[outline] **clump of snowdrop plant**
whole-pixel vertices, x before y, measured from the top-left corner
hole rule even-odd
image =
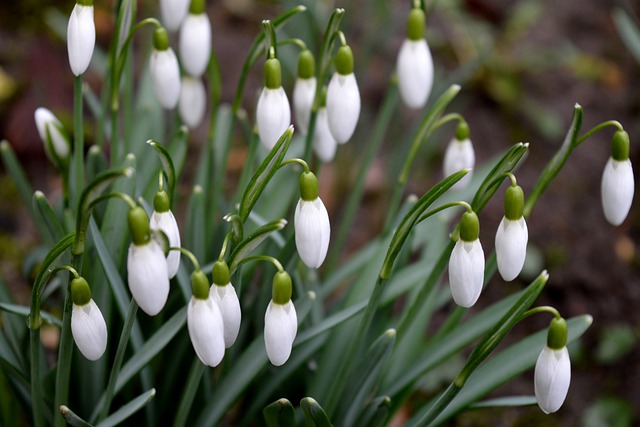
[[[316,425],[387,425],[403,407],[411,425],[441,424],[499,386],[493,372],[482,362],[490,355],[501,367],[500,383],[535,366],[535,396],[543,412],[558,411],[566,397],[571,375],[566,347],[592,324],[588,314],[565,320],[552,308],[531,308],[550,278],[544,271],[523,289],[511,289],[505,299],[477,304],[486,275],[490,284],[494,265],[485,260],[479,237],[479,215],[485,206],[497,203],[496,191],[507,181],[503,216],[495,236],[497,271],[508,282],[522,272],[528,238],[525,219],[577,147],[603,128],[615,126],[611,156],[602,178],[602,203],[607,221],[618,225],[628,216],[635,189],[627,135],[617,121],[607,121],[586,132],[581,129],[583,109],[577,104],[563,145],[525,195],[512,173],[521,166],[529,145],[518,142],[502,153],[482,153],[493,163],[477,168],[468,186],[475,157],[467,123],[455,109],[461,85],[446,87],[423,113],[398,107],[398,96],[411,109],[427,106],[433,82],[433,63],[425,37],[425,1],[412,1],[406,28],[389,28],[389,41],[362,31],[352,52],[341,26],[344,8],[332,11],[321,39],[314,38],[324,18],[299,5],[265,22],[246,53],[237,49],[228,61],[245,58],[242,67],[219,62],[212,47],[212,30],[205,0],[160,0],[159,20],[138,16],[149,11],[133,1],[118,1],[111,41],[100,36],[101,57],[89,86],[82,79],[93,54],[95,35],[92,0],[78,0],[68,22],[68,54],[75,85],[72,134],[45,106],[35,111],[35,121],[45,151],[62,177],[62,192],[33,191],[7,141],[0,142],[0,158],[22,197],[42,244],[25,258],[25,271],[34,271],[29,308],[16,304],[0,279],[0,396],[19,396],[14,406],[0,400],[0,418],[28,422],[36,426],[129,424],[218,425],[294,425],[303,417]],[[359,52],[376,45],[376,55],[386,55],[405,36],[399,51],[378,59],[397,64],[394,71],[382,66],[375,74],[397,84],[377,98],[361,97],[354,71]],[[416,163],[433,164],[433,150],[423,150],[425,144],[443,144],[432,131],[455,119],[458,127],[444,157],[444,178],[437,183],[411,182]],[[540,310],[555,313],[544,349],[534,364],[545,330],[517,343],[522,358],[499,345],[512,327]],[[459,373],[428,404],[420,389],[435,355],[457,366],[461,353],[470,355]],[[362,203],[374,159],[393,186],[386,208],[373,213]],[[426,319],[447,315],[449,293],[440,290],[447,267],[452,300],[468,310],[452,310],[441,329],[425,338]],[[367,120],[346,164],[331,165],[337,145],[355,138],[361,109]],[[264,84],[255,111],[258,145],[245,100],[258,88],[249,76],[260,72],[264,57]],[[431,215],[460,204],[466,208],[458,228]],[[381,220],[379,233],[366,243],[358,235],[368,220],[362,214]],[[331,195],[333,235],[328,211],[319,196],[318,177],[333,176],[322,193]],[[134,38],[147,23],[157,28],[152,38]],[[291,111],[285,88],[291,88],[297,133],[291,125]],[[300,19],[313,25],[301,33],[288,23]],[[400,170],[384,162],[389,151],[403,164]],[[451,188],[466,188],[454,194],[463,201],[446,203]],[[41,339],[45,327],[56,332],[57,341]],[[282,168],[295,162],[305,167],[301,174]],[[278,270],[273,272],[251,261],[270,261]],[[188,258],[195,268],[190,276],[181,262]],[[144,81],[145,64],[149,64],[151,86]],[[297,409],[287,400],[305,395]],[[409,189],[425,193],[404,199]],[[538,212],[535,221],[544,224],[545,212]],[[472,385],[478,394],[459,393]],[[177,46],[179,69],[171,45]],[[74,342],[83,357],[74,356]]]

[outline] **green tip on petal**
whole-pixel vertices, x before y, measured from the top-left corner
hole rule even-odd
[[[461,141],[463,141],[469,138],[470,134],[470,130],[469,126],[467,122],[463,120],[460,120],[456,128],[455,136],[456,140]]]
[[[138,206],[129,210],[128,217],[128,223],[133,243],[137,245],[141,245],[145,244],[149,241],[150,237],[149,219],[145,210],[141,207]]]
[[[271,89],[276,89],[281,87],[281,68],[280,61],[276,58],[270,58],[265,62],[264,69],[264,83],[266,88]]]
[[[79,5],[84,6],[93,6],[94,2],[93,0],[78,0],[75,2]]]
[[[159,213],[166,212],[170,210],[170,204],[169,195],[164,191],[162,190],[157,192],[154,198],[153,202],[154,210]]]
[[[353,71],[354,65],[354,61],[353,54],[351,48],[347,45],[339,47],[336,57],[336,69],[339,74],[344,75],[350,75]]]
[[[567,338],[567,324],[565,318],[554,318],[551,322],[549,326],[547,340],[547,346],[554,350],[558,350],[563,348],[566,346]]]
[[[291,279],[289,275],[286,271],[279,271],[274,275],[272,291],[272,298],[274,302],[281,305],[285,304],[291,300],[292,290],[292,283]]]
[[[627,132],[623,130],[618,130],[614,135],[612,141],[612,145],[611,156],[614,160],[619,161],[623,161],[629,159],[629,136]]]
[[[478,239],[479,233],[479,220],[477,214],[472,211],[470,212],[465,212],[462,217],[460,224],[460,238],[464,241],[468,242],[472,242]]]
[[[206,300],[209,296],[210,288],[208,280],[205,274],[200,270],[195,270],[191,275],[191,279],[192,291],[195,298]]]
[[[159,27],[154,30],[153,36],[153,45],[154,49],[160,51],[166,51],[169,47],[169,38],[167,30],[163,27]]]
[[[315,73],[315,59],[313,53],[309,49],[305,49],[300,52],[298,59],[298,77],[304,79],[314,77]]]
[[[523,217],[524,199],[524,193],[521,187],[517,185],[511,186],[506,190],[504,202],[504,207],[505,217],[510,220],[518,220]]]
[[[419,40],[424,38],[424,32],[425,24],[426,20],[424,11],[418,7],[411,10],[408,16],[407,23],[407,38],[414,41]]]
[[[89,303],[91,299],[91,293],[90,288],[86,280],[82,277],[76,277],[71,282],[71,292],[72,300],[74,304],[79,306],[83,306]]]
[[[303,172],[300,177],[300,193],[302,200],[307,201],[312,201],[318,198],[319,191],[318,188],[318,182],[317,178],[315,174],[311,172]]]
[[[205,9],[205,0],[192,0],[190,4],[189,13],[194,15],[198,15],[204,13]]]
[[[213,283],[218,286],[225,286],[230,283],[230,272],[227,263],[223,261],[217,261],[213,266],[212,271]]]

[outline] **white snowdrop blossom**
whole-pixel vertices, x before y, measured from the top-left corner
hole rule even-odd
[[[173,32],[179,29],[181,24],[188,12],[190,3],[190,0],[160,0],[159,5],[162,23],[168,30]]]
[[[327,91],[326,105],[328,116],[328,122],[329,128],[336,141],[341,144],[345,143],[350,139],[354,132],[358,122],[361,106],[361,102],[359,90],[355,76],[352,72],[346,76],[337,72],[332,75]]]
[[[222,315],[224,331],[224,342],[226,348],[230,348],[235,342],[239,332],[241,321],[241,310],[239,301],[235,289],[230,282],[223,286],[213,284],[210,289],[211,297],[218,307]]]
[[[264,87],[259,98],[256,110],[256,119],[258,132],[260,140],[264,147],[271,150],[278,140],[291,124],[291,118],[290,105],[286,94],[282,86],[274,89]]]
[[[266,351],[270,361],[275,366],[281,366],[287,361],[291,353],[292,345],[297,333],[297,317],[295,308],[291,300],[284,304],[279,304],[271,300],[265,314],[265,323],[264,338]]]
[[[458,140],[457,138],[453,138],[450,142],[445,152],[443,166],[443,171],[445,177],[464,169],[472,169],[475,165],[475,154],[472,143],[469,138],[465,138],[462,140]],[[471,171],[450,188],[455,189],[463,189],[468,185],[472,177],[472,171]]]
[[[601,187],[602,207],[607,221],[613,225],[620,225],[625,219],[630,209],[634,194],[634,177],[632,165],[629,159],[619,161],[609,157],[602,176]]]
[[[223,319],[218,306],[211,297],[204,299],[197,298],[193,295],[189,302],[187,310],[187,324],[190,338],[195,351],[199,359],[206,365],[212,367],[218,366],[224,357],[225,349]]]
[[[498,270],[505,281],[512,281],[520,274],[526,258],[526,250],[528,239],[528,229],[524,216],[517,220],[511,220],[503,217],[499,225],[496,233],[495,242]]]
[[[57,165],[59,161],[64,163],[70,158],[70,142],[68,137],[64,131],[62,124],[51,111],[43,107],[41,107],[35,110],[34,117],[39,135],[44,145],[45,151],[47,155]]]
[[[179,50],[180,59],[185,71],[190,75],[194,77],[201,77],[206,69],[210,58],[211,50],[211,26],[210,21],[206,13],[201,13],[197,14],[189,13],[182,23],[180,31]]]
[[[204,84],[200,78],[185,75],[182,79],[182,82],[178,108],[182,121],[191,129],[199,125],[203,119],[206,108],[207,96]]]
[[[71,328],[73,337],[76,344],[81,353],[89,360],[94,361],[98,359],[104,354],[107,343],[107,329],[105,321],[99,308],[92,298],[87,304],[81,305],[73,304],[71,318]]]
[[[293,108],[297,126],[302,135],[306,135],[308,130],[309,122],[316,89],[317,81],[316,77],[311,77],[309,78],[297,78],[294,86],[293,95]]]
[[[398,84],[401,97],[405,104],[411,108],[422,108],[426,103],[430,94],[433,84],[434,67],[432,57],[428,46],[426,40],[424,38],[417,40],[405,39],[400,49],[397,61]]]
[[[72,11],[68,22],[67,33],[67,44],[69,61],[72,72],[76,76],[83,74],[86,70],[91,60],[95,44],[95,36],[94,9],[93,5],[84,5],[76,3]]]
[[[301,259],[310,268],[318,268],[324,262],[328,248],[330,237],[330,223],[328,213],[322,201],[318,196],[318,182],[316,176],[311,172],[307,171],[302,174],[300,178],[300,190],[301,196],[295,210],[294,217],[295,240],[297,249]]]
[[[571,373],[571,365],[568,351],[566,347],[555,349],[545,346],[538,357],[535,368],[535,377],[534,381],[535,395],[539,406],[543,412],[548,413],[556,412],[562,405],[566,397],[570,385]]]
[[[162,107],[166,109],[171,109],[175,108],[180,97],[181,89],[180,69],[177,58],[173,50],[170,47],[165,50],[153,50],[150,60],[150,72],[154,90],[157,98]]]
[[[150,240],[145,244],[137,245],[132,242],[129,248],[127,263],[129,288],[135,300],[142,310],[150,316],[154,316],[159,313],[164,306],[167,300],[169,292],[169,277],[167,263],[163,250],[154,240]]]
[[[170,247],[181,247],[181,240],[178,225],[172,211],[168,210],[164,212],[158,212],[154,211],[150,219],[150,228],[164,232],[168,239]],[[168,278],[171,279],[177,274],[180,262],[180,252],[176,250],[170,250],[166,258]]]
[[[327,163],[332,161],[335,156],[338,144],[330,130],[329,127],[326,107],[322,107],[317,111],[313,142],[313,148],[316,155],[322,162]]]
[[[463,307],[471,307],[476,303],[482,290],[485,264],[483,248],[478,237],[479,233],[479,222],[476,214],[472,211],[468,211],[463,214],[460,224],[460,236],[454,247],[449,260],[449,281],[452,295],[456,304]]]

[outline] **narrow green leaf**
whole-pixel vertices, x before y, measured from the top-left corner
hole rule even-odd
[[[0,143],[0,152],[3,162],[8,173],[12,180],[15,184],[22,199],[24,207],[26,205],[32,215],[33,214],[32,209],[31,199],[34,192],[28,181],[27,177],[10,144],[7,140],[2,140]]]
[[[472,409],[502,407],[510,407],[531,406],[537,403],[536,397],[533,395],[529,395],[527,396],[514,396],[502,397],[480,401],[472,404],[468,407]]]
[[[167,178],[168,192],[170,197],[170,201],[173,202],[175,191],[176,177],[176,173],[173,161],[169,153],[162,145],[157,142],[153,140],[149,140],[146,142],[155,149],[159,156],[163,169],[164,173]]]
[[[627,13],[622,8],[615,8],[612,14],[618,33],[629,50],[635,58],[636,62],[640,63],[640,30]]]
[[[205,221],[209,221],[209,217],[206,212],[206,197],[200,185],[195,185],[192,191],[187,210],[187,225],[185,243],[185,247],[188,247],[197,259],[204,260],[209,236],[205,236]]]
[[[361,427],[381,427],[387,425],[387,421],[391,404],[391,399],[387,396],[382,396],[374,399],[366,406],[362,414],[356,422],[357,422],[356,426]]]
[[[63,226],[60,222],[53,209],[44,195],[41,191],[37,191],[34,193],[32,203],[35,221],[38,225],[38,229],[42,231],[46,229],[47,233],[43,237],[52,245],[58,241],[66,234]]]
[[[324,410],[312,397],[306,397],[301,400],[300,404],[303,410],[305,419],[307,426],[312,427],[331,427],[332,425],[327,415]]]
[[[296,427],[294,409],[290,401],[284,398],[281,398],[265,407],[263,411],[263,416],[267,427]]]
[[[74,427],[93,427],[92,425],[80,417],[72,411],[66,406],[62,405],[59,409],[62,415],[68,424]]]
[[[154,397],[156,393],[155,389],[151,389],[135,398],[98,424],[96,427],[112,427],[121,423],[146,405]]]
[[[16,314],[24,317],[28,317],[30,312],[30,307],[14,304],[4,303],[0,303],[0,310],[5,311],[9,313]],[[42,311],[41,310],[40,314],[45,323],[59,327],[63,326],[62,325],[61,320],[58,318],[46,312]]]
[[[207,366],[202,363],[199,358],[194,357],[190,371],[187,379],[186,386],[181,391],[181,396],[173,425],[175,427],[181,427],[185,425],[195,397],[203,375],[207,367]]]
[[[243,259],[247,258],[252,251],[273,233],[282,229],[287,223],[287,221],[283,219],[279,219],[266,224],[262,226],[236,246],[229,258],[229,269],[231,274],[233,274],[239,264]]]
[[[326,332],[348,320],[362,311],[367,306],[367,301],[362,301],[362,302],[336,312],[319,323],[297,335],[293,345],[295,346],[300,345]]]
[[[187,127],[183,125],[178,130],[171,141],[168,148],[169,156],[173,162],[175,173],[176,182],[181,175],[185,164],[187,154],[188,144],[187,145],[189,132]],[[174,203],[175,194],[171,194],[171,203]],[[175,193],[175,182],[173,190]]]

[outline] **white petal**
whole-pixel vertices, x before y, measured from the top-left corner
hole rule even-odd
[[[401,97],[407,106],[411,108],[422,108],[426,103],[432,88],[434,71],[433,60],[428,46],[425,39],[415,40],[406,39],[403,43],[400,49],[397,62],[398,82]]]
[[[262,91],[257,104],[256,113],[256,119],[259,136],[262,143],[268,150],[271,150],[278,140],[291,124],[291,115],[289,102],[286,93],[282,87],[275,89],[269,89],[265,87]]]
[[[354,132],[359,118],[361,103],[359,91],[356,79],[354,74],[342,75],[336,72],[333,75],[328,87],[326,101],[329,127],[335,139],[340,143],[345,143],[350,139]]]
[[[466,242],[459,238],[452,252],[449,263],[449,278],[450,286],[453,298],[457,305],[464,307],[470,307],[474,305],[478,299],[482,289],[485,263],[483,250],[479,238],[472,242]]]
[[[222,317],[219,309],[211,297],[204,300],[192,297],[188,305],[187,317],[188,329],[191,341],[195,351],[200,360],[206,365],[213,367],[217,366],[223,359],[225,351],[223,325]]]
[[[286,362],[290,356],[293,342],[297,332],[297,318],[295,308],[291,301],[284,305],[277,304],[271,301],[265,314],[265,329],[264,336],[266,351],[272,364],[276,366],[280,366]]]
[[[68,137],[64,135],[62,130],[63,128],[62,124],[51,111],[43,107],[41,107],[35,110],[34,116],[38,132],[47,153],[51,158],[52,154],[49,151],[49,145],[47,142],[47,133],[48,131],[56,156],[60,159],[65,159],[69,158],[70,152],[70,143]]]
[[[71,325],[72,334],[75,342],[81,353],[88,359],[93,361],[99,359],[105,352],[107,341],[107,329],[105,321],[100,310],[92,298],[88,303],[83,306],[73,304],[72,310]]]
[[[91,60],[95,44],[95,37],[94,10],[93,6],[84,6],[76,3],[69,19],[67,30],[67,41],[68,55],[71,69],[74,75],[79,76],[85,72]]]
[[[163,51],[153,50],[150,60],[150,72],[155,93],[162,107],[166,109],[172,109],[176,107],[180,96],[181,83],[179,66],[177,58],[173,50],[169,48]]]
[[[295,83],[293,93],[293,107],[298,130],[299,130],[303,136],[307,134],[311,111],[315,95],[317,80],[314,76],[307,79],[298,78]]]
[[[181,90],[179,102],[179,110],[180,116],[183,121],[189,128],[193,128],[199,125],[203,118],[206,108],[207,96],[204,84],[201,79],[185,75],[182,80]]]
[[[526,250],[528,239],[528,229],[524,216],[518,220],[510,220],[504,217],[503,218],[496,233],[495,244],[498,270],[505,281],[512,281],[520,274],[526,258]]]
[[[152,240],[148,243],[143,245],[136,245],[132,243],[129,248],[127,264],[128,270],[128,282],[129,288],[136,302],[144,312],[151,316],[158,314],[165,304],[167,300],[169,292],[169,282],[166,259],[161,247]]]
[[[450,142],[445,152],[443,165],[444,175],[446,177],[463,169],[472,169],[475,165],[475,155],[472,143],[469,139],[459,141],[453,138]],[[469,183],[471,181],[472,173],[470,172],[450,188],[461,189],[466,187]]]
[[[166,29],[173,32],[179,28],[189,9],[190,4],[190,0],[160,0],[159,4],[162,22]]]
[[[154,211],[150,220],[150,228],[160,230],[165,233],[169,241],[170,247],[181,247],[181,243],[180,234],[176,219],[171,211],[159,213]],[[169,279],[173,278],[176,274],[178,270],[180,261],[180,252],[172,249],[166,257],[168,274]]]
[[[626,217],[630,209],[632,203],[634,192],[634,180],[633,169],[630,160],[619,161],[609,158],[602,177],[601,187],[602,205],[606,219],[613,225],[620,225]]]
[[[186,72],[192,76],[200,78],[207,68],[211,52],[211,25],[208,16],[204,13],[201,14],[188,14],[182,23],[180,32],[179,49],[180,60]]]
[[[333,136],[329,128],[327,111],[325,107],[321,107],[316,115],[315,132],[314,130],[313,146],[316,156],[324,163],[330,162],[334,159],[336,152],[338,143]]]
[[[300,199],[296,207],[294,218],[295,236],[296,246],[301,259],[309,268],[318,268],[323,262],[327,253],[330,237],[330,223],[328,213],[320,198],[317,198],[313,201],[305,201]]]
[[[559,350],[554,350],[545,346],[539,356],[536,363],[535,370],[535,394],[539,405],[543,412],[548,413],[556,412],[562,405],[566,397],[569,388],[571,376],[571,365],[568,351],[566,346]]]
[[[230,283],[225,286],[212,285],[210,289],[210,294],[213,300],[218,306],[222,315],[224,330],[224,340],[226,349],[230,347],[235,343],[239,332],[241,321],[241,310],[239,301],[234,287]]]

